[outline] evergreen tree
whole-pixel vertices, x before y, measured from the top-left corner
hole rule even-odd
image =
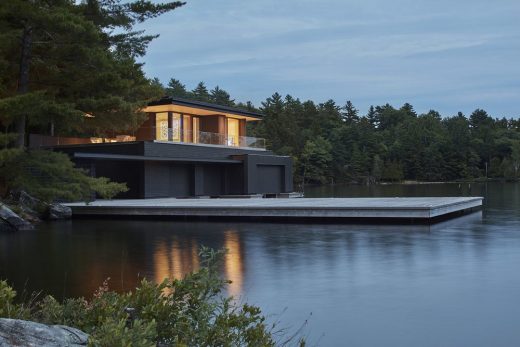
[[[228,106],[233,106],[235,105],[234,100],[231,99],[229,93],[222,89],[217,86],[210,92],[210,100],[211,102],[219,105]]]
[[[62,154],[43,151],[25,151],[28,130],[42,134],[46,133],[64,135],[78,134],[99,135],[137,127],[145,117],[141,110],[148,100],[160,96],[162,87],[145,77],[142,66],[136,59],[145,54],[147,46],[156,36],[133,30],[135,25],[182,6],[181,1],[158,4],[144,0],[125,1],[119,0],[87,0],[80,2],[65,0],[54,1],[40,0],[11,0],[0,1],[0,121],[4,128],[0,141],[3,145],[0,155],[0,185],[4,193],[11,189],[26,188],[31,193],[46,198],[79,198],[90,196],[92,189],[101,194],[106,189],[112,193],[123,190],[122,185],[112,184],[105,179],[94,179],[86,176],[84,172],[73,168],[72,163]]]
[[[354,123],[359,121],[358,111],[354,106],[350,100],[348,100],[343,108],[342,117],[344,121],[348,124]]]
[[[207,88],[204,83],[204,82],[200,81],[194,90],[192,90],[191,95],[193,99],[204,102],[210,102],[210,95]]]
[[[302,151],[301,160],[303,182],[326,183],[328,179],[329,167],[332,160],[331,151],[331,145],[328,141],[321,137],[317,137],[316,139],[307,141]]]
[[[511,147],[511,163],[513,170],[514,174],[514,178],[519,178],[520,168],[520,140],[515,140],[517,141],[514,141]]]
[[[376,128],[378,127],[379,123],[378,119],[377,118],[377,114],[375,110],[374,106],[371,105],[366,116],[366,117],[370,123],[370,124]]]
[[[180,82],[179,80],[172,78],[171,78],[169,82],[165,91],[168,96],[183,98],[187,98],[189,97],[189,93],[186,89],[185,85]]]
[[[62,132],[88,128],[102,132],[109,130],[133,127],[144,117],[140,111],[147,98],[156,97],[141,69],[135,58],[144,55],[147,46],[157,35],[144,35],[143,31],[133,31],[133,26],[183,5],[180,1],[156,5],[150,1],[138,0],[123,3],[119,0],[90,0],[80,3],[69,1],[14,0],[0,2],[0,25],[2,32],[1,60],[10,66],[2,81],[7,86],[0,96],[0,114],[4,123],[17,133],[16,146],[20,148],[25,147],[27,126],[47,129],[49,124],[59,125]],[[86,114],[92,115],[87,125],[82,116]]]
[[[371,174],[373,179],[376,183],[380,181],[382,177],[383,172],[383,168],[384,162],[380,159],[379,155],[375,155],[373,159]]]

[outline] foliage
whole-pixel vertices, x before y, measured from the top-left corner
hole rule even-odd
[[[496,178],[516,180],[520,178],[520,120],[491,117],[485,110],[477,109],[468,117],[461,113],[443,118],[435,109],[419,115],[408,102],[397,109],[389,104],[370,107],[364,116],[349,100],[342,108],[332,100],[317,104],[310,100],[302,101],[289,95],[285,96],[275,93],[262,102],[259,110],[250,103],[228,103],[231,98],[227,92],[222,93],[223,99],[210,99],[216,91],[224,91],[219,87],[215,87],[210,94],[202,81],[195,89],[199,95],[206,95],[204,100],[229,105],[234,104],[249,110],[262,112],[265,116],[262,122],[248,124],[248,133],[254,136],[265,138],[269,148],[278,154],[292,156],[295,164],[295,182],[319,183],[336,182],[366,182],[416,180],[428,181],[471,180],[481,178]],[[193,92],[187,92],[187,97],[194,98]]]
[[[83,298],[69,299],[59,302],[51,296],[47,296],[31,305],[31,314],[30,319],[47,324],[61,324],[75,327],[90,334],[89,344],[93,346],[154,346],[158,343],[175,346],[272,346],[276,344],[273,328],[268,328],[259,308],[246,304],[238,304],[233,299],[222,295],[222,289],[228,282],[219,277],[218,266],[225,252],[203,248],[200,254],[203,266],[199,271],[188,274],[182,279],[167,279],[157,285],[144,279],[134,291],[120,294],[109,290],[107,282],[88,300]],[[0,316],[5,317],[17,318],[20,312],[15,309],[14,298],[16,294],[5,282],[0,282]],[[304,341],[299,341],[300,345],[304,345]]]
[[[135,25],[182,6],[181,1],[155,5],[152,1],[90,0],[80,2],[66,1],[33,1],[14,0],[0,2],[0,27],[2,31],[2,46],[0,50],[0,64],[3,68],[0,79],[4,87],[0,92],[0,118],[3,124],[23,134],[25,129],[15,127],[19,121],[27,122],[28,130],[44,134],[52,124],[53,131],[58,133],[89,132],[102,135],[113,130],[122,130],[138,126],[144,117],[140,110],[147,100],[158,96],[152,82],[143,75],[142,64],[135,59],[144,55],[148,44],[158,35],[145,35],[143,31],[133,31]],[[85,113],[92,117],[85,118]]]
[[[329,167],[332,160],[330,143],[322,137],[318,137],[314,140],[308,140],[305,144],[301,157],[300,164],[301,162],[302,178],[304,183],[308,182],[327,183],[327,176]]]
[[[94,193],[108,199],[121,192],[127,191],[126,184],[111,182],[105,177],[97,178],[88,176],[85,171],[74,167],[74,165],[65,154],[43,150],[26,150],[12,149],[0,151],[1,158],[0,163],[0,175],[4,192],[21,189],[36,197],[45,201],[60,200],[81,200],[88,201],[92,199]]]
[[[142,69],[142,64],[136,60],[145,54],[148,44],[157,36],[134,30],[135,25],[180,7],[184,2],[155,3],[147,0],[88,0],[82,1],[10,0],[0,2],[0,121],[2,133],[0,137],[0,187],[4,195],[10,188],[22,188],[44,199],[88,199],[94,191],[104,197],[111,197],[125,189],[123,185],[106,180],[88,177],[83,171],[75,169],[67,158],[54,153],[23,151],[27,143],[27,133],[74,136],[88,134],[102,137],[115,131],[123,131],[138,127],[145,117],[141,110],[148,100],[156,98],[162,93],[162,86],[158,86],[157,81],[146,78]]]

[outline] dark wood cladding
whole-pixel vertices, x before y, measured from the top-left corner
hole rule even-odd
[[[220,133],[219,130],[220,130],[219,125],[219,120],[220,116],[204,116],[199,118],[200,120],[200,131],[204,132],[215,133]]]
[[[145,198],[234,195],[249,194],[271,194],[292,192],[292,162],[290,157],[276,156],[271,152],[237,148],[175,143],[141,141],[135,142],[94,144],[55,147],[54,150],[64,152],[71,156],[78,166],[85,168],[95,177],[107,177],[113,181],[126,183],[130,190],[116,198]],[[78,153],[101,154],[95,157],[73,157]],[[119,158],[101,155],[122,155]],[[127,155],[135,158],[123,157]]]
[[[147,113],[147,118],[145,122],[138,128],[135,134],[137,142],[138,141],[146,141],[155,140],[156,135],[155,128],[155,113]]]
[[[191,144],[171,143],[149,142],[144,142],[144,156],[165,157],[177,158],[198,159],[210,159],[223,160],[230,159],[231,156],[246,154],[257,154],[260,152],[265,155],[273,155],[273,153],[269,151],[250,150],[230,147],[223,147]]]
[[[132,155],[144,155],[144,146],[145,142],[138,141],[136,142],[105,143],[95,144],[88,144],[65,146],[58,146],[54,147],[54,150],[66,153],[71,155],[75,153],[96,153],[109,154]]]
[[[239,122],[239,136],[247,136],[246,133],[247,133],[246,126],[246,120],[242,119],[240,119]]]

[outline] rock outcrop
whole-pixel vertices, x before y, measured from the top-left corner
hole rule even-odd
[[[46,218],[52,220],[66,219],[70,219],[72,216],[72,211],[70,207],[61,204],[51,203],[53,204],[49,204],[47,211]]]
[[[0,203],[0,221],[2,221],[2,228],[10,230],[30,230],[35,229],[33,225],[21,217],[4,204]]]
[[[41,219],[57,220],[62,219],[70,219],[73,213],[69,207],[56,203],[47,203],[32,196],[22,190],[22,191],[11,192],[5,201],[7,204],[0,203],[0,230],[29,230],[34,228],[33,225],[41,221]],[[13,211],[14,208],[17,212]]]
[[[35,347],[66,347],[87,346],[89,335],[77,329],[65,326],[57,325],[49,325],[28,321],[21,320],[0,318],[0,347],[22,346]]]

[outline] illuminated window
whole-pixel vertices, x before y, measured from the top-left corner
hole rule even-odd
[[[227,141],[229,146],[239,146],[239,121],[238,119],[228,118],[227,121],[227,130],[228,134]]]
[[[172,141],[176,142],[180,142],[181,140],[181,115],[179,114],[174,113],[172,116]]]
[[[193,143],[199,143],[199,139],[200,123],[200,119],[197,117],[193,117],[192,122],[193,141]]]
[[[164,141],[168,141],[168,113],[164,112],[165,113],[157,113],[156,116],[156,140]]]
[[[191,127],[192,123],[191,116],[187,115],[183,115],[182,124],[182,134],[183,142],[188,143],[190,143],[192,138],[192,129]]]

